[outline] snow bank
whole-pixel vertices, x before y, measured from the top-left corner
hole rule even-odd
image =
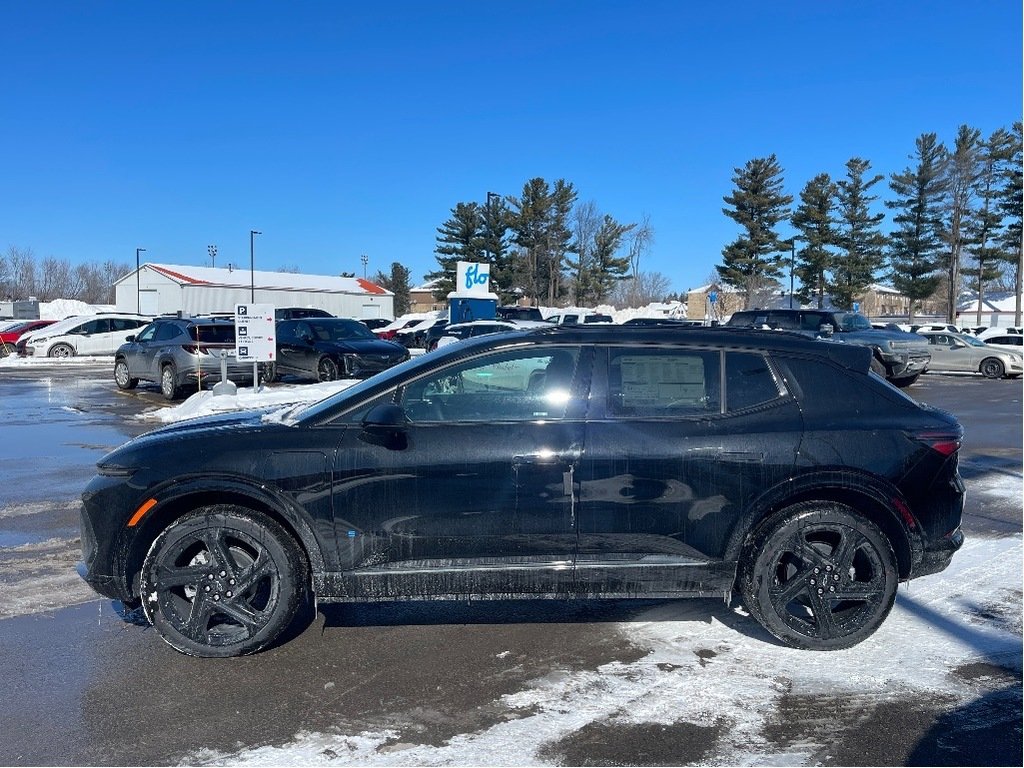
[[[210,391],[199,391],[177,406],[157,409],[140,414],[137,418],[144,420],[153,420],[169,423],[230,411],[262,408],[270,406],[286,406],[317,402],[353,385],[360,380],[350,379],[313,384],[297,385],[281,385],[256,391],[251,388],[238,388],[236,395],[215,395]]]
[[[657,605],[643,620],[620,624],[617,631],[650,652],[637,662],[614,662],[590,671],[554,671],[526,689],[498,700],[511,719],[480,732],[460,735],[441,746],[419,745],[411,734],[383,728],[346,733],[340,722],[336,733],[299,732],[291,743],[225,754],[204,749],[187,757],[185,764],[242,765],[545,765],[543,748],[591,724],[682,723],[709,726],[724,718],[729,725],[715,752],[714,764],[755,765],[806,765],[822,745],[803,740],[781,751],[764,736],[783,695],[825,695],[839,699],[906,700],[938,692],[964,702],[973,699],[977,692],[951,673],[959,666],[978,661],[1020,668],[1022,537],[1007,538],[969,540],[948,570],[902,587],[891,615],[875,635],[850,650],[826,653],[798,651],[777,645],[739,609],[714,608],[712,601],[670,601]]]
[[[111,312],[116,310],[112,305],[91,305],[81,301],[69,299],[59,299],[49,302],[41,302],[39,306],[40,312],[40,319],[55,320],[61,320],[71,316],[84,315],[94,315],[100,312]]]

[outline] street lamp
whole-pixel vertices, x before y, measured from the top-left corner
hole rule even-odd
[[[251,303],[255,303],[254,292],[254,236],[263,234],[260,231],[250,230],[250,262],[251,284]]]
[[[367,269],[369,258],[365,253],[360,256],[360,260],[362,264],[363,269],[363,273],[364,280],[366,279]]]
[[[217,245],[208,245],[208,252],[211,259],[211,267],[215,267],[215,260],[217,252]]]
[[[791,250],[790,273],[789,309],[793,309],[794,276],[795,260],[796,251],[795,247],[796,237],[793,237],[790,241]]]
[[[136,274],[137,278],[137,313],[141,315],[141,296],[140,273],[141,269],[140,260],[140,253],[147,250],[144,248],[136,248],[136,254],[137,270]]]

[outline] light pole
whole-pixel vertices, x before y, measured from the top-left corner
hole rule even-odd
[[[251,303],[255,303],[254,292],[254,236],[263,234],[260,231],[250,230],[250,262],[251,284]]]
[[[793,309],[794,274],[796,249],[795,248],[796,237],[793,237],[790,241],[791,250],[790,273],[789,309]]]
[[[363,277],[365,281],[367,272],[367,267],[369,259],[368,255],[363,254],[359,257],[362,264],[363,270]]]
[[[136,274],[137,278],[137,314],[141,314],[141,292],[140,273],[141,269],[140,260],[140,253],[147,250],[144,248],[136,248],[136,254],[137,270]]]
[[[217,245],[208,245],[208,252],[211,259],[211,267],[215,267],[215,260],[217,252]]]

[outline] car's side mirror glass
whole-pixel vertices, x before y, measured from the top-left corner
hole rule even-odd
[[[408,421],[404,409],[399,406],[389,403],[384,403],[376,406],[369,411],[362,421],[362,431],[359,436],[360,440],[392,450],[404,450],[407,446],[407,437],[406,432]]]

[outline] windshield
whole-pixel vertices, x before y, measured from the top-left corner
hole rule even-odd
[[[233,324],[222,324],[218,325],[189,325],[188,332],[191,338],[195,341],[210,343],[225,344],[234,344],[235,340],[235,329]]]
[[[963,335],[956,335],[958,339],[973,347],[986,347],[987,345],[983,342],[974,337]]]
[[[837,316],[840,323],[841,330],[848,331],[871,330],[872,326],[867,318],[857,313],[844,313]]]
[[[357,321],[343,319],[332,321],[307,321],[312,330],[314,337],[320,341],[340,341],[356,339],[376,339],[376,335],[363,324]]]

